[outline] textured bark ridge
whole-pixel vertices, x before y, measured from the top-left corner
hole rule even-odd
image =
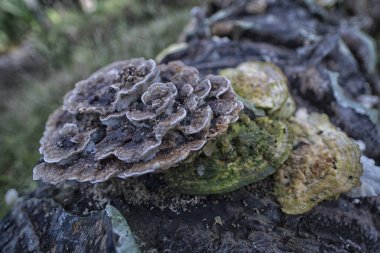
[[[126,252],[137,253],[139,250],[133,236],[127,223],[120,212],[112,206],[108,205],[105,210],[88,212],[84,215],[78,215],[66,211],[55,200],[50,200],[32,197],[17,205],[3,222],[5,230],[1,229],[2,237],[0,244],[1,252]]]
[[[31,198],[14,208],[8,217],[3,220],[2,224],[0,248],[2,252],[94,252],[94,248],[102,252],[115,252],[114,237],[110,220],[106,215],[105,211],[93,213],[85,217],[78,216],[68,213],[52,200],[47,200]]]
[[[306,214],[293,216],[284,214],[272,195],[273,185],[271,178],[243,188],[232,193],[205,197],[192,197],[178,194],[167,188],[157,175],[146,175],[124,181],[119,179],[95,185],[88,183],[66,183],[55,186],[42,185],[24,201],[19,203],[14,209],[0,224],[0,248],[10,252],[25,252],[30,247],[30,252],[46,251],[57,245],[58,252],[72,252],[74,245],[79,252],[94,252],[100,248],[104,252],[115,252],[112,242],[112,233],[107,218],[102,210],[108,201],[122,212],[135,236],[137,242],[143,252],[163,252],[167,250],[173,252],[318,252],[376,252],[380,246],[380,226],[378,222],[380,214],[380,197],[375,197],[356,200],[343,196],[338,199],[323,202]],[[59,251],[64,244],[66,250]],[[33,241],[33,248],[28,242]],[[81,240],[85,234],[87,239]],[[46,198],[53,199],[46,202]]]

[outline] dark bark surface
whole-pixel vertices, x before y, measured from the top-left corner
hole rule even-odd
[[[355,200],[344,196],[334,200],[326,201],[304,215],[291,216],[283,213],[272,195],[272,178],[228,194],[198,197],[192,197],[175,193],[165,186],[158,175],[149,175],[127,181],[117,180],[96,185],[71,182],[55,186],[43,185],[24,200],[18,203],[12,211],[0,224],[0,249],[5,252],[115,252],[114,237],[109,220],[103,210],[105,204],[109,202],[120,210],[127,220],[143,252],[376,252],[380,247],[380,197]]]
[[[111,223],[104,211],[92,213],[90,215],[81,217],[68,213],[52,200],[31,198],[22,202],[14,208],[11,212],[1,223],[1,237],[0,248],[2,252],[115,252]]]

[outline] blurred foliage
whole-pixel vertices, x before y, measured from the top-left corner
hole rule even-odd
[[[24,37],[26,33],[32,29],[32,27],[36,25],[36,23],[31,12],[23,0],[1,0],[0,3],[0,53],[6,51],[12,44],[17,43]]]
[[[76,82],[87,77],[97,69],[113,61],[135,57],[153,58],[164,48],[175,41],[190,17],[190,11],[191,7],[201,2],[200,0],[184,1],[177,1],[161,0],[156,1],[140,0],[121,0],[98,1],[97,11],[86,14],[75,8],[48,7],[45,13],[49,23],[49,28],[45,31],[39,28],[32,28],[31,40],[45,58],[48,64],[40,67],[49,70],[47,75],[42,78],[21,73],[19,75],[25,75],[24,81],[11,96],[0,102],[7,109],[0,113],[0,185],[0,218],[4,215],[7,209],[4,203],[4,195],[7,189],[15,188],[23,194],[37,185],[32,180],[32,169],[40,157],[38,151],[39,143],[48,115],[61,104],[63,95],[74,86]]]

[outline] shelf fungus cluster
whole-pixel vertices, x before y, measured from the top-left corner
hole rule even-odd
[[[275,193],[281,205],[284,212],[290,214],[300,214],[309,210],[323,200],[336,197],[341,193],[346,192],[360,184],[360,178],[362,174],[362,166],[360,162],[361,153],[359,147],[344,133],[336,129],[330,122],[327,115],[315,113],[308,114],[305,110],[300,109],[290,121],[290,126],[294,135],[294,144],[292,153],[288,159],[279,169],[275,175]]]
[[[169,184],[182,192],[190,194],[206,194],[223,193],[235,190],[241,187],[261,180],[274,173],[275,185],[275,194],[285,213],[292,214],[300,214],[309,210],[321,201],[334,197],[359,185],[362,168],[360,161],[361,153],[358,146],[344,133],[333,126],[326,115],[315,113],[308,115],[306,109],[300,109],[294,117],[295,103],[287,88],[287,80],[280,69],[273,64],[260,62],[246,62],[235,68],[221,70],[221,74],[229,78],[234,89],[241,98],[245,105],[245,109],[236,123],[232,124],[226,134],[211,141],[200,151],[194,154],[189,158],[176,170],[169,170],[165,173],[165,177]]]
[[[210,140],[225,132],[230,124],[238,120],[238,113],[243,107],[230,85],[229,79],[212,74],[201,79],[197,70],[178,61],[167,64],[158,65],[152,60],[138,59],[116,62],[96,72],[87,79],[77,83],[74,89],[65,96],[63,106],[57,109],[49,118],[41,142],[40,152],[43,156],[40,163],[34,168],[34,179],[40,179],[54,184],[66,180],[101,182],[113,177],[125,178],[170,168],[188,157],[191,152],[199,150]]]
[[[288,90],[287,79],[279,68],[273,64],[261,62],[245,62],[234,68],[221,70],[220,75],[208,75],[201,79],[197,69],[176,61],[158,65],[152,60],[139,58],[114,63],[96,72],[87,79],[79,82],[65,97],[63,106],[57,109],[49,118],[41,142],[40,152],[43,156],[41,162],[34,168],[34,178],[55,184],[67,180],[101,182],[113,177],[125,178],[169,169],[162,175],[168,185],[179,192],[190,194],[213,194],[230,192],[244,186],[261,180],[275,173],[275,193],[285,212],[293,215],[305,212],[321,201],[333,197],[358,185],[361,174],[360,151],[355,143],[330,123],[326,115],[313,114],[309,115],[301,110],[294,117],[295,103]]]

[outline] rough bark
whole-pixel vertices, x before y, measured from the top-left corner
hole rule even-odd
[[[158,175],[149,175],[125,181],[119,180],[93,185],[70,182],[56,186],[42,185],[38,189],[16,205],[12,211],[0,224],[0,248],[4,252],[96,252],[116,252],[110,223],[103,210],[105,204],[109,202],[120,210],[127,220],[143,252],[376,252],[380,247],[380,232],[380,197],[360,199],[354,199],[344,196],[323,203],[304,215],[293,216],[282,213],[272,194],[272,178],[228,194],[197,197],[192,197],[175,193],[165,186]]]

